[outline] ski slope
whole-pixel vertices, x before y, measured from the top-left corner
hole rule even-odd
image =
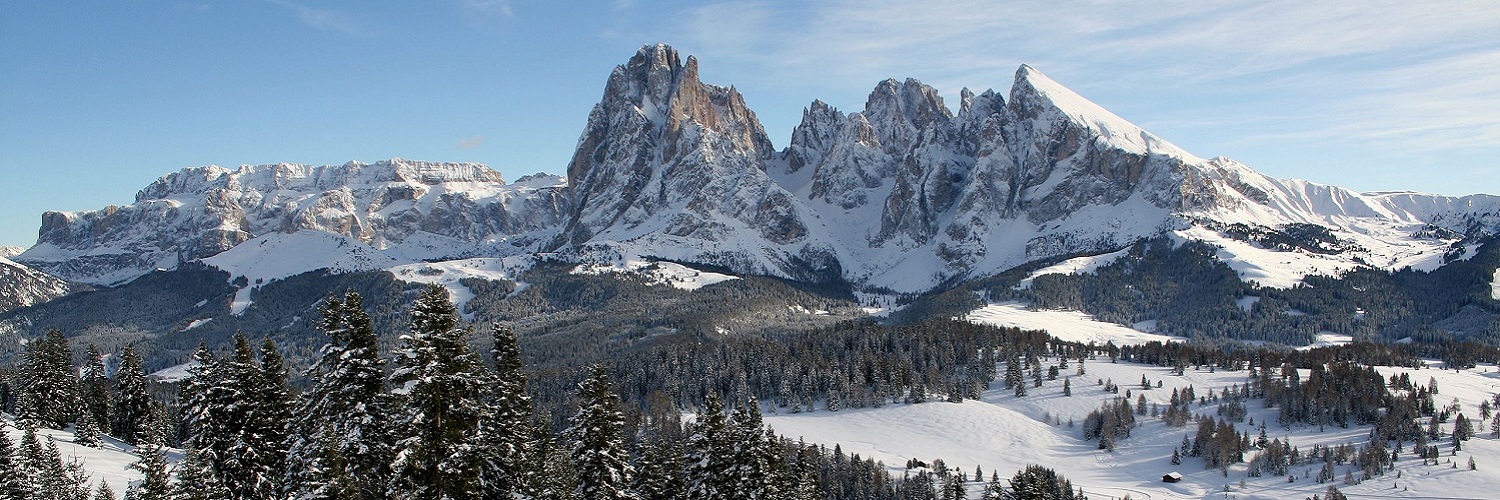
[[[1154,388],[1143,391],[1148,402],[1165,405],[1174,389],[1192,385],[1199,396],[1248,381],[1247,371],[1188,370],[1183,376],[1172,375],[1169,369],[1100,359],[1085,362],[1086,375],[1078,376],[1071,365],[1073,396],[1061,396],[1062,381],[1050,381],[1021,398],[995,385],[978,400],[889,405],[884,408],[767,415],[765,421],[780,434],[831,447],[837,443],[846,452],[880,460],[900,477],[908,459],[943,459],[947,466],[972,473],[978,465],[987,477],[995,470],[1005,479],[1030,463],[1053,468],[1080,486],[1091,499],[1131,498],[1140,499],[1304,498],[1322,494],[1328,485],[1315,482],[1317,466],[1293,466],[1297,480],[1289,483],[1286,477],[1247,478],[1245,463],[1228,468],[1226,477],[1218,469],[1204,470],[1201,459],[1184,457],[1182,465],[1169,464],[1172,452],[1196,427],[1169,427],[1160,420],[1141,416],[1131,437],[1119,441],[1114,452],[1097,450],[1097,441],[1082,441],[1080,428],[1067,425],[1070,419],[1080,424],[1089,411],[1130,389],[1132,402],[1142,392],[1139,383],[1143,374]],[[1439,387],[1438,405],[1459,399],[1464,414],[1474,420],[1478,434],[1454,456],[1446,438],[1437,442],[1442,457],[1456,462],[1425,466],[1407,449],[1396,463],[1396,471],[1353,486],[1335,483],[1350,498],[1426,498],[1487,499],[1500,483],[1500,440],[1489,434],[1489,421],[1479,422],[1477,404],[1500,391],[1500,373],[1493,364],[1463,371],[1378,367],[1383,377],[1410,371],[1413,383],[1426,383],[1430,376]],[[1370,427],[1330,428],[1320,433],[1316,427],[1283,428],[1275,424],[1275,409],[1252,401],[1250,415],[1256,423],[1269,422],[1268,437],[1289,440],[1305,452],[1315,444],[1365,443]],[[1112,380],[1121,387],[1118,395],[1103,392],[1099,380]],[[1162,475],[1175,471],[1185,476],[1180,484],[1161,483]],[[979,499],[980,484],[969,484],[969,499]],[[1214,415],[1215,405],[1194,408],[1198,414]],[[1471,455],[1478,469],[1470,472],[1465,465]],[[1347,466],[1338,466],[1336,476],[1342,478]],[[1254,437],[1257,430],[1239,425]],[[1451,418],[1444,431],[1451,431]]]

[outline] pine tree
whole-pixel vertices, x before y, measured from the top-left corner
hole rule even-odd
[[[117,500],[114,492],[107,482],[100,481],[99,486],[92,500]]]
[[[0,500],[26,500],[31,498],[30,479],[12,440],[8,429],[4,422],[0,420]]]
[[[242,333],[235,333],[233,356],[216,360],[202,344],[195,356],[200,365],[191,369],[194,375],[180,386],[188,428],[187,444],[197,450],[216,482],[229,490],[231,498],[240,499],[272,498],[279,493],[281,480],[284,476],[286,410],[284,368],[278,367],[282,362],[274,347],[262,351],[262,363],[257,363],[247,337]]]
[[[176,467],[175,474],[175,479],[170,488],[172,500],[226,500],[231,498],[231,493],[214,475],[210,470],[210,466],[198,450],[190,448],[185,451],[185,457],[181,464]]]
[[[390,496],[417,499],[464,499],[479,490],[483,451],[473,440],[484,409],[482,398],[487,390],[482,364],[468,347],[469,329],[459,325],[457,310],[443,287],[434,285],[425,289],[413,305],[410,332],[402,337],[403,346],[395,352],[397,367],[392,376],[393,392],[404,399],[402,408],[397,411],[395,425],[400,438],[396,443]]]
[[[604,500],[632,500],[638,498],[629,487],[634,472],[623,442],[623,416],[619,410],[620,400],[610,386],[608,371],[601,365],[595,365],[586,379],[579,384],[580,410],[570,421],[570,426],[564,434],[572,442],[571,457],[577,468],[579,481],[575,494],[581,498]]]
[[[110,434],[128,444],[139,444],[146,433],[151,421],[152,406],[141,356],[130,345],[123,349],[115,383],[114,398],[110,420]]]
[[[684,500],[683,492],[686,487],[681,472],[682,465],[678,459],[681,454],[681,445],[673,441],[654,436],[642,436],[639,440],[640,446],[636,468],[637,472],[632,487],[641,500]]]
[[[140,458],[128,467],[142,473],[144,477],[141,482],[127,490],[127,496],[132,500],[171,500],[171,471],[161,444],[152,439],[136,448],[136,452]]]
[[[111,395],[110,384],[104,362],[104,357],[95,345],[91,344],[87,348],[84,368],[80,375],[80,396],[83,407],[82,413],[87,414],[101,433],[108,434],[111,414]]]
[[[684,454],[684,475],[687,482],[686,497],[693,499],[721,499],[730,498],[733,491],[733,443],[728,420],[725,415],[723,404],[716,396],[711,394],[691,427]]]
[[[73,442],[78,445],[93,448],[99,448],[103,445],[99,427],[95,422],[92,413],[88,411],[83,411],[79,413],[79,420],[74,433],[74,438]]]
[[[78,379],[73,367],[71,351],[66,337],[59,330],[51,330],[43,337],[28,344],[22,371],[25,375],[20,396],[22,400],[18,405],[18,418],[33,420],[39,424],[50,428],[61,429],[73,421],[78,405]]]
[[[481,479],[482,488],[490,498],[508,498],[526,488],[518,483],[527,480],[525,468],[533,447],[531,431],[532,408],[530,398],[526,392],[526,378],[517,337],[512,330],[497,324],[492,327],[493,346],[491,356],[495,365],[483,417],[479,425],[477,441],[486,452]]]
[[[384,499],[392,451],[384,407],[386,396],[377,337],[358,293],[349,290],[342,300],[332,296],[324,303],[319,328],[329,336],[329,342],[322,347],[320,360],[305,373],[314,385],[303,396],[294,414],[288,460],[287,490],[293,497],[313,499]]]

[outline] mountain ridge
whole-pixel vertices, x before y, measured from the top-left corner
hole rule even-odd
[[[55,275],[94,284],[119,283],[155,269],[206,258],[268,234],[313,230],[341,235],[404,262],[547,252],[580,260],[626,255],[648,256],[804,281],[846,283],[857,289],[920,292],[957,280],[982,278],[1040,258],[1116,250],[1137,240],[1169,233],[1192,239],[1228,238],[1223,228],[1238,225],[1273,232],[1292,224],[1324,225],[1345,251],[1320,257],[1339,265],[1393,268],[1443,253],[1466,238],[1500,229],[1500,196],[1453,197],[1404,192],[1362,193],[1319,183],[1271,178],[1227,157],[1200,158],[1103,108],[1029,66],[1018,67],[1009,93],[961,91],[957,114],[947,107],[937,90],[914,79],[878,81],[861,111],[845,113],[820,100],[811,101],[785,149],[777,150],[737,89],[700,82],[697,59],[660,44],[646,46],[612,71],[567,167],[567,177],[539,176],[509,184],[484,165],[393,160],[371,164],[196,167],[169,174],[140,191],[134,204],[84,212],[45,213],[38,243],[15,260]]]

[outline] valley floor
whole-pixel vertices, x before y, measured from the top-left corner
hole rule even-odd
[[[1200,458],[1184,457],[1181,465],[1170,464],[1171,453],[1196,426],[1170,427],[1157,418],[1138,417],[1139,426],[1111,452],[1097,449],[1098,442],[1081,440],[1081,428],[1068,426],[1070,419],[1080,425],[1090,411],[1130,389],[1132,405],[1140,391],[1142,374],[1153,386],[1144,392],[1147,401],[1165,406],[1173,390],[1191,385],[1200,396],[1248,381],[1248,371],[1189,370],[1179,377],[1166,368],[1122,362],[1114,364],[1103,358],[1085,363],[1086,375],[1076,376],[1076,365],[1067,370],[1073,376],[1071,397],[1063,396],[1061,377],[1019,398],[996,384],[979,399],[957,403],[939,402],[868,409],[767,415],[765,421],[781,434],[832,447],[884,462],[899,477],[911,457],[927,462],[940,457],[950,469],[957,468],[971,475],[980,466],[986,479],[996,470],[1004,480],[1028,464],[1039,464],[1059,471],[1094,500],[1130,497],[1134,499],[1299,499],[1322,494],[1331,483],[1351,498],[1491,499],[1500,486],[1500,440],[1490,433],[1489,421],[1478,421],[1478,403],[1500,391],[1500,371],[1492,364],[1464,371],[1378,367],[1384,377],[1407,371],[1418,385],[1434,379],[1440,391],[1434,400],[1441,408],[1457,397],[1463,413],[1475,421],[1478,436],[1467,442],[1455,456],[1447,438],[1436,441],[1444,460],[1438,465],[1425,465],[1407,448],[1396,463],[1396,471],[1349,487],[1341,482],[1317,484],[1317,466],[1293,466],[1294,482],[1283,476],[1247,477],[1244,463],[1229,468],[1226,476],[1217,469],[1205,470]],[[1276,413],[1255,399],[1249,409],[1257,427],[1239,426],[1254,438],[1260,422],[1267,422],[1267,436],[1290,441],[1304,452],[1316,444],[1363,444],[1368,440],[1369,426],[1353,426],[1349,428],[1283,427],[1275,423]],[[1185,476],[1179,484],[1162,483],[1162,475],[1175,471]],[[1119,384],[1119,395],[1104,392],[1101,380]],[[1195,406],[1196,413],[1214,417],[1215,405]],[[969,498],[979,498],[981,483],[969,483]],[[1478,470],[1466,468],[1471,455]],[[1342,479],[1346,466],[1339,467],[1336,476]],[[1444,431],[1452,431],[1451,418]]]

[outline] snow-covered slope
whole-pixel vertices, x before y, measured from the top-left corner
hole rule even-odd
[[[139,458],[131,452],[134,447],[108,437],[103,437],[104,445],[100,448],[92,448],[73,444],[73,433],[65,430],[38,429],[38,434],[44,445],[49,436],[55,442],[62,458],[66,462],[77,459],[90,476],[92,490],[97,490],[99,482],[107,483],[117,495],[123,495],[130,483],[141,480],[144,475],[128,466]],[[13,443],[20,443],[24,433],[9,416],[4,416],[5,430]],[[168,450],[168,460],[175,463],[182,459],[181,453],[175,450]]]
[[[1113,364],[1102,358],[1084,363],[1087,375],[1072,377],[1072,396],[1061,395],[1061,381],[1050,381],[1021,398],[997,387],[984,393],[981,399],[961,403],[933,402],[914,405],[893,404],[882,408],[766,415],[765,420],[777,433],[854,453],[884,462],[899,477],[908,458],[929,462],[940,457],[950,469],[959,468],[971,475],[977,466],[1006,478],[1031,463],[1054,469],[1095,498],[1206,499],[1234,498],[1255,499],[1306,498],[1326,490],[1303,466],[1293,468],[1296,480],[1289,482],[1286,476],[1247,477],[1246,464],[1230,466],[1226,475],[1215,469],[1205,470],[1200,459],[1185,456],[1181,465],[1170,464],[1172,452],[1195,427],[1169,427],[1157,418],[1137,416],[1138,427],[1111,452],[1097,449],[1097,441],[1082,441],[1080,426],[1088,412],[1132,389],[1148,401],[1164,407],[1174,391],[1192,385],[1199,395],[1247,382],[1247,371],[1189,369],[1180,377],[1166,368],[1122,362]],[[1396,471],[1353,486],[1337,483],[1338,488],[1351,498],[1377,497],[1479,499],[1500,482],[1500,468],[1484,465],[1500,454],[1500,442],[1482,432],[1454,454],[1444,438],[1439,444],[1444,464],[1424,466],[1407,451],[1396,463]],[[1464,414],[1476,419],[1478,404],[1500,390],[1495,364],[1462,371],[1377,367],[1383,377],[1408,372],[1414,382],[1437,381],[1442,405],[1457,398]],[[1368,441],[1369,426],[1331,427],[1321,432],[1316,426],[1270,427],[1267,436],[1290,441],[1304,452],[1316,444],[1333,445]],[[1276,409],[1254,403],[1249,414],[1257,422],[1276,422]],[[1121,387],[1121,394],[1106,393],[1095,383],[1111,379]],[[1185,478],[1175,485],[1161,482],[1163,474],[1179,471]],[[1142,391],[1137,383],[1143,376],[1163,386]],[[1214,402],[1205,407],[1194,405],[1194,412],[1214,417]],[[1471,455],[1477,461],[1477,471],[1463,466]],[[970,483],[970,498],[978,498],[979,484]],[[1240,426],[1254,438],[1256,429]],[[1340,477],[1348,466],[1340,466],[1335,474]],[[1452,419],[1443,428],[1452,430]]]
[[[976,323],[1005,327],[1014,327],[1031,330],[1044,330],[1053,336],[1066,341],[1103,345],[1109,342],[1119,345],[1132,345],[1153,342],[1183,341],[1183,338],[1153,333],[1153,321],[1137,325],[1133,328],[1100,321],[1084,313],[1073,311],[1045,310],[1031,310],[1021,303],[1006,302],[986,305],[967,314],[963,319]]]
[[[48,301],[67,294],[73,288],[65,281],[12,261],[4,257],[0,257],[0,312]]]
[[[240,314],[251,305],[251,295],[254,290],[267,283],[314,270],[324,269],[334,272],[344,272],[383,269],[398,264],[396,260],[347,236],[312,230],[305,230],[292,233],[273,233],[259,237],[202,260],[206,264],[228,272],[232,283],[240,287],[231,307],[232,314]]]

